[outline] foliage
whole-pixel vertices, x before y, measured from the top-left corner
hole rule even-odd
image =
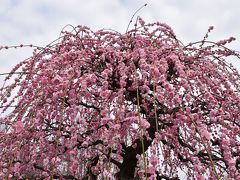
[[[231,38],[217,42],[211,42],[207,40],[208,34],[214,27],[209,28],[207,33],[201,41],[184,45],[178,40],[169,26],[161,23],[146,24],[140,17],[132,29],[123,34],[110,30],[102,30],[95,32],[84,26],[77,26],[70,32],[64,31],[59,39],[43,48],[38,47],[33,51],[33,56],[16,65],[6,77],[4,85],[0,90],[0,105],[2,110],[0,138],[0,179],[6,178],[81,179],[131,179],[135,178],[146,179],[179,179],[179,172],[185,172],[187,177],[194,179],[203,179],[207,177],[218,179],[225,177],[240,179],[240,87],[239,72],[224,60],[229,56],[239,57],[238,53],[229,49],[224,45],[236,39]]]

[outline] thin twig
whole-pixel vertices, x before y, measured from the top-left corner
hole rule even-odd
[[[147,6],[147,3],[142,6],[137,10],[135,12],[132,16],[130,20],[125,33],[127,33],[131,23],[132,23],[132,21],[135,15],[142,9]]]

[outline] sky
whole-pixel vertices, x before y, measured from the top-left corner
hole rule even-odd
[[[137,9],[146,3],[149,4],[136,14],[141,17],[147,22],[161,22],[166,23],[171,26],[178,38],[185,43],[201,40],[205,34],[209,26],[214,26],[214,29],[210,35],[209,40],[218,40],[225,39],[231,36],[237,37],[237,41],[233,42],[229,47],[236,50],[240,51],[240,25],[239,21],[240,13],[239,9],[240,5],[240,0],[0,0],[0,46],[26,44],[31,44],[44,46],[58,38],[60,32],[65,25],[70,24],[74,26],[80,25],[84,25],[89,27],[95,31],[104,28],[110,28],[118,31],[124,33],[132,16]],[[31,56],[33,49],[27,48],[0,50],[0,74],[7,72],[19,62]],[[232,58],[228,60],[236,67],[240,70],[240,60]],[[0,85],[2,79],[0,76]]]

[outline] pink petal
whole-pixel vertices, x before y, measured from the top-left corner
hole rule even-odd
[[[24,123],[23,125],[22,121],[18,120],[18,121],[14,123],[13,127],[15,132],[18,133],[20,133],[24,128]]]

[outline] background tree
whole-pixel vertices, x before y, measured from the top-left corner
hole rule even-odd
[[[216,179],[223,177],[240,179],[240,87],[239,72],[224,60],[229,56],[239,57],[238,53],[227,48],[224,45],[236,39],[231,38],[217,42],[211,42],[207,40],[208,34],[214,27],[210,27],[203,40],[185,46],[176,37],[170,27],[165,24],[157,23],[147,24],[139,17],[135,27],[123,34],[110,30],[102,30],[95,32],[84,26],[76,26],[72,32],[62,32],[61,37],[44,48],[39,47],[34,50],[33,56],[16,65],[6,77],[4,85],[0,90],[0,105],[2,110],[0,140],[0,178],[23,179],[39,178],[45,179],[179,179],[179,172],[185,172],[189,178],[198,179],[209,177]]]

